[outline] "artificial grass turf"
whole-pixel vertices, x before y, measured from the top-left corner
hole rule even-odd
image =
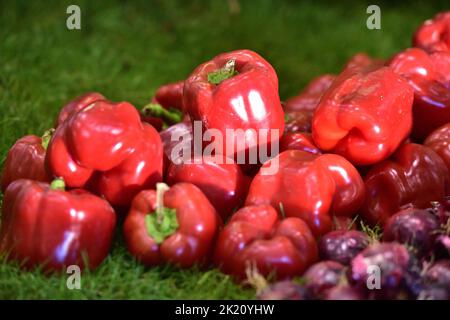
[[[270,61],[278,72],[281,98],[285,98],[296,93],[312,78],[323,73],[338,72],[347,59],[356,52],[364,51],[374,56],[387,58],[396,52],[410,46],[412,33],[422,21],[445,9],[445,1],[414,3],[385,1],[376,3],[381,7],[381,30],[367,30],[366,25],[368,2],[333,1],[240,1],[240,14],[232,14],[226,1],[144,1],[128,4],[122,1],[109,1],[105,3],[77,1],[81,9],[81,30],[69,31],[66,27],[66,7],[75,2],[0,1],[0,158],[3,162],[9,147],[21,136],[31,133],[40,135],[52,125],[60,107],[74,97],[88,91],[99,91],[112,100],[127,100],[140,107],[147,103],[155,90],[160,84],[185,78],[195,66],[221,52],[242,48],[252,49]],[[82,273],[82,290],[68,290],[66,286],[67,275],[46,277],[38,271],[23,272],[13,263],[6,263],[0,259],[0,299],[32,298],[49,299],[70,298],[197,299],[253,298],[253,291],[239,286],[216,270],[202,271],[197,269],[181,271],[171,267],[145,268],[133,260],[124,248],[121,241],[117,240],[110,255],[97,271]]]

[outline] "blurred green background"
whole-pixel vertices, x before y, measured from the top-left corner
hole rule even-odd
[[[281,99],[295,94],[312,78],[323,73],[337,73],[353,53],[364,51],[376,57],[387,58],[396,52],[410,46],[412,33],[421,22],[441,11],[450,9],[449,1],[408,2],[404,1],[271,1],[267,0],[179,1],[170,0],[129,2],[125,1],[3,1],[0,5],[0,158],[3,163],[9,147],[21,136],[31,133],[40,135],[52,125],[60,107],[74,97],[88,91],[99,91],[112,100],[127,100],[140,107],[147,103],[157,87],[165,83],[185,78],[197,65],[221,52],[244,48],[256,51],[272,63],[278,73]],[[112,254],[97,272],[82,274],[82,290],[67,290],[65,275],[48,277],[42,275],[39,271],[23,272],[15,265],[0,261],[0,298],[126,298],[149,299],[184,298],[203,299],[226,298],[252,298],[254,292],[236,285],[227,277],[214,270],[202,271],[196,270],[182,271],[168,267],[147,269],[135,262],[126,252],[119,235]],[[381,30],[366,29],[367,7],[371,3],[381,7]],[[81,9],[81,30],[66,29],[67,7],[76,3]]]

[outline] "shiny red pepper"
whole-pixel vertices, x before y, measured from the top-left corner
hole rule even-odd
[[[425,139],[424,145],[430,148],[436,152],[444,161],[450,173],[450,122],[435,130]]]
[[[314,114],[312,128],[313,138],[316,144],[320,149],[340,154],[353,163],[359,165],[373,164],[390,156],[409,133],[412,125],[412,113],[413,91],[406,81],[386,66],[375,70],[371,64],[368,68],[349,67],[344,70],[333,83],[331,87],[323,96]]]
[[[414,90],[413,121],[413,136],[419,141],[423,141],[427,135],[440,126],[450,121],[450,52],[437,52],[429,54],[422,50],[417,48],[412,48],[404,51],[393,57],[389,65],[396,72],[404,77],[409,83]]]
[[[57,128],[51,140],[47,151],[46,160],[47,167],[54,176],[63,178],[69,187],[84,187],[93,192],[104,196],[112,205],[127,206],[137,192],[146,188],[150,188],[162,179],[162,171],[163,153],[161,140],[157,132],[149,125],[141,123],[139,115],[135,108],[127,102],[113,103],[106,101],[98,101],[73,114],[61,125]]]
[[[83,95],[79,96],[64,106],[61,110],[59,114],[57,119],[56,126],[57,127],[62,124],[65,120],[73,114],[85,108],[94,102],[107,99],[101,94],[96,92],[90,92]]]
[[[44,163],[47,145],[51,137],[52,130],[49,130],[44,134],[42,138],[34,135],[28,135],[18,139],[8,152],[2,172],[1,181],[1,190],[4,192],[9,184],[14,181],[20,179],[27,179],[45,182],[51,180],[51,176],[46,171]]]
[[[284,115],[278,93],[278,79],[275,71],[269,63],[256,53],[248,50],[240,50],[221,54],[197,67],[185,82],[184,89],[184,107],[194,121],[201,120],[204,129],[217,129],[225,140],[227,136],[227,129],[255,130],[244,136],[235,131],[231,131],[227,141],[223,143],[223,149],[219,146],[219,153],[234,159],[236,154],[241,154],[249,150],[269,145],[283,133],[284,127]],[[260,129],[271,130],[266,138],[260,138],[259,133]],[[227,154],[226,144],[233,148]],[[277,136],[272,139],[270,132]]]
[[[364,184],[358,172],[353,165],[341,156],[332,154],[316,155],[307,152],[295,150],[288,150],[280,154],[263,165],[262,169],[272,166],[278,166],[278,171],[273,174],[261,171],[256,175],[251,184],[246,201],[246,205],[270,204],[275,208],[289,216],[302,218],[309,226],[316,236],[322,235],[332,230],[332,215],[341,216],[350,216],[357,212],[364,200]]]
[[[240,168],[234,161],[223,156],[209,157],[204,157],[194,156],[191,161],[178,164],[172,163],[169,167],[166,176],[166,182],[171,185],[181,182],[187,182],[196,185],[206,196],[224,220],[243,203],[247,194],[250,181],[242,172]]]
[[[272,275],[279,279],[300,275],[312,264],[318,259],[318,251],[317,244],[311,231],[308,226],[303,220],[293,217],[281,219],[274,208],[269,205],[243,207],[232,216],[230,221],[221,232],[218,238],[214,255],[215,264],[225,273],[235,276],[238,280],[245,280],[247,269],[254,267],[264,276]]]
[[[450,51],[450,12],[443,12],[438,14],[432,19],[425,21],[416,31],[413,38],[413,44],[415,47],[419,47],[426,50],[430,52],[437,51]]]
[[[427,147],[417,144],[409,143],[401,146],[390,159],[382,162],[374,166],[369,172],[364,179],[366,188],[366,200],[362,210],[362,214],[363,218],[373,225],[377,224],[384,225],[390,216],[399,211],[404,205],[412,205],[418,208],[429,208],[431,202],[441,200],[446,194],[446,189],[450,180],[449,172],[444,162],[434,151]]]
[[[125,221],[123,229],[126,242],[129,252],[145,265],[154,266],[164,263],[170,263],[185,268],[198,264],[203,264],[209,260],[218,229],[221,225],[220,218],[211,204],[203,193],[195,186],[189,183],[178,183],[169,188],[165,184],[157,184],[157,190],[143,190],[133,200],[130,211]]]
[[[299,150],[308,152],[314,154],[321,154],[321,151],[315,145],[313,140],[311,134],[307,133],[285,133],[280,140],[280,152],[288,150]]]
[[[29,180],[21,179],[13,182],[8,186],[4,196],[2,212],[2,221],[0,233],[0,252],[9,254],[8,259],[22,261],[24,267],[31,268],[42,264],[44,270],[49,271],[62,270],[69,265],[77,265],[81,268],[85,267],[94,268],[98,266],[108,254],[113,236],[116,219],[116,214],[110,205],[103,199],[80,189],[64,191],[64,184],[62,180],[54,180],[51,184]]]

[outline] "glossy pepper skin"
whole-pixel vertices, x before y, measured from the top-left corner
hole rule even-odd
[[[195,185],[188,183],[177,183],[163,193],[160,199],[164,207],[175,210],[177,224],[170,233],[158,240],[150,235],[147,220],[149,215],[157,215],[158,201],[158,193],[154,190],[143,190],[133,200],[130,211],[126,218],[123,229],[125,239],[129,252],[147,266],[154,266],[164,263],[173,264],[185,268],[189,268],[196,264],[203,264],[209,260],[218,229],[221,225],[220,218],[211,204],[203,193]]]
[[[150,188],[162,179],[162,171],[163,153],[161,140],[157,132],[149,124],[141,123],[139,114],[133,106],[127,102],[113,103],[106,101],[98,101],[73,114],[60,126],[56,130],[51,140],[47,151],[46,160],[47,167],[54,176],[63,178],[69,187],[84,187],[93,192],[104,196],[112,205],[127,206],[137,192],[146,188]]]
[[[41,264],[46,271],[66,270],[63,268],[72,265],[93,268],[97,267],[108,254],[111,243],[116,222],[116,214],[110,205],[103,199],[80,189],[75,189],[68,191],[57,189],[47,183],[21,179],[13,182],[9,185],[5,193],[2,211],[3,213],[0,234],[0,248],[2,253],[9,253],[8,259],[24,262],[24,268],[31,268]],[[85,265],[84,255],[87,259],[88,265]]]
[[[280,152],[288,150],[299,150],[308,152],[314,154],[321,154],[321,151],[315,146],[314,142],[310,133],[303,133],[297,132],[299,133],[286,133],[281,137],[280,142]]]
[[[450,122],[435,130],[428,136],[424,142],[424,145],[430,148],[438,154],[444,161],[450,173]]]
[[[270,144],[273,140],[270,133],[274,133],[277,140],[284,131],[284,115],[278,93],[278,79],[275,71],[269,63],[256,53],[248,50],[239,50],[218,55],[210,61],[203,63],[195,69],[185,82],[183,105],[193,121],[201,119],[204,129],[215,129],[220,131],[222,136],[226,138],[226,129],[257,130],[247,134],[243,140],[235,131],[228,137],[231,141],[226,141],[220,153],[234,159],[235,154],[246,152],[251,148],[259,148]],[[211,76],[220,72],[226,68],[233,71],[233,75],[217,84],[211,83]],[[258,137],[258,129],[270,129],[267,139]],[[224,147],[227,143],[234,148],[227,153]]]
[[[430,52],[439,51],[450,51],[450,12],[443,12],[438,14],[432,19],[425,21],[416,31],[413,38],[413,45],[420,48],[424,49]]]
[[[55,126],[57,127],[62,124],[65,120],[73,114],[87,107],[94,102],[107,99],[101,94],[96,92],[90,92],[83,95],[77,97],[64,106],[61,110],[58,116],[57,121]]]
[[[28,135],[18,139],[8,152],[2,172],[1,183],[1,189],[3,193],[10,183],[19,179],[28,179],[45,182],[51,180],[51,176],[46,171],[44,163],[46,151],[46,146],[43,142],[42,138],[34,135]]]
[[[283,152],[263,165],[263,168],[276,164],[278,165],[278,172],[274,174],[263,174],[261,170],[252,181],[246,201],[246,205],[270,204],[288,217],[299,217],[307,223],[316,237],[331,231],[333,224],[331,215],[342,216],[351,216],[359,209],[364,200],[364,184],[358,172],[353,165],[341,156],[332,154],[316,155],[307,152],[295,150],[289,150]],[[281,203],[283,210],[279,209]]]
[[[323,96],[314,114],[312,128],[313,138],[317,146],[321,149],[342,155],[352,163],[358,165],[367,165],[376,163],[390,156],[409,133],[412,125],[412,113],[413,91],[407,82],[389,68],[385,67],[373,70],[373,65],[362,69],[358,67],[345,69],[333,83],[331,87]]]
[[[236,212],[220,234],[217,241],[214,256],[214,262],[224,273],[232,275],[239,280],[245,280],[247,268],[256,266],[257,271],[264,276],[275,275],[278,280],[299,275],[318,259],[318,253],[317,244],[311,231],[308,226],[303,220],[293,217],[281,219],[275,209],[269,205],[258,205],[245,207]]]
[[[413,129],[412,133],[414,138],[421,142],[434,130],[450,121],[450,51],[446,52],[437,52],[429,54],[423,50],[416,48],[412,48],[404,51],[393,57],[389,65],[393,70],[405,78],[414,90],[413,121]]]
[[[427,147],[417,144],[409,143],[401,146],[390,159],[382,162],[374,166],[369,172],[364,179],[366,188],[366,200],[362,210],[362,217],[372,225],[379,224],[382,226],[386,223],[390,216],[397,212],[406,205],[412,205],[417,208],[426,208],[430,207],[430,202],[435,201],[440,201],[446,194],[446,189],[450,180],[449,172],[444,162],[434,151]]]
[[[220,215],[224,221],[232,212],[242,205],[247,194],[250,182],[248,177],[243,174],[240,168],[234,161],[223,156],[213,157],[197,157],[191,161],[178,164],[171,163],[166,174],[166,182],[171,185],[181,182],[185,182],[194,184],[203,192]]]

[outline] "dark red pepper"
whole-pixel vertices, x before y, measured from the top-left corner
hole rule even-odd
[[[250,181],[242,172],[239,166],[231,159],[222,156],[212,157],[204,157],[194,156],[191,161],[185,162],[178,164],[171,163],[166,175],[166,182],[171,185],[181,182],[187,182],[196,185],[206,196],[224,220],[243,203],[247,194]]]
[[[196,264],[203,264],[209,260],[218,229],[221,225],[220,218],[211,204],[203,193],[195,186],[189,183],[178,183],[169,188],[165,184],[157,184],[157,190],[143,190],[133,200],[130,211],[125,221],[123,229],[126,242],[129,252],[145,265],[154,266],[164,263],[170,263],[185,268],[191,267]]]
[[[413,44],[415,47],[419,47],[426,50],[430,52],[437,51],[450,51],[450,12],[443,12],[436,15],[433,19],[427,20],[417,29],[414,35],[413,40]]]
[[[51,185],[47,183],[21,179],[13,182],[9,185],[4,195],[2,213],[2,221],[0,233],[0,251],[8,254],[8,259],[21,261],[24,267],[31,268],[40,265],[47,271],[62,270],[69,265],[77,265],[81,268],[85,267],[94,268],[98,266],[108,254],[116,221],[116,214],[108,202],[83,190],[79,189],[64,191],[64,182],[59,179],[53,181]]]
[[[444,161],[450,173],[450,122],[435,130],[425,139],[424,145],[430,148],[436,152]]]
[[[256,53],[248,50],[240,50],[221,54],[211,60],[198,66],[184,83],[184,106],[193,121],[198,120],[202,121],[203,129],[217,129],[225,139],[227,135],[227,129],[233,129],[223,146],[217,146],[218,152],[236,160],[236,154],[246,153],[251,149],[258,150],[262,145],[267,146],[280,137],[284,129],[284,115],[278,93],[278,79],[275,71],[269,63]],[[270,130],[267,137],[259,137],[260,129]],[[250,134],[241,135],[236,129],[253,130]],[[227,144],[233,148],[227,152],[225,148]],[[271,137],[271,132],[277,137]]]
[[[137,192],[146,188],[150,188],[162,179],[162,171],[163,153],[161,140],[157,132],[149,124],[141,123],[139,114],[133,106],[127,102],[113,103],[106,101],[98,101],[73,114],[61,125],[57,128],[52,138],[47,151],[46,160],[47,167],[54,176],[63,178],[69,187],[85,187],[97,194],[103,195],[112,205],[127,206]]]
[[[353,163],[359,165],[366,165],[378,162],[390,156],[409,133],[412,125],[412,113],[413,91],[407,82],[389,68],[385,67],[373,70],[373,65],[363,69],[357,66],[346,68],[333,83],[330,89],[324,94],[314,114],[312,128],[313,138],[316,144],[320,149],[340,154]]]
[[[316,236],[323,235],[331,230],[333,224],[332,215],[341,216],[350,216],[357,212],[364,200],[364,184],[358,172],[353,165],[341,156],[332,154],[316,155],[307,152],[295,150],[288,150],[280,154],[263,165],[260,172],[255,176],[251,184],[246,201],[246,205],[270,204],[280,212],[292,217],[299,217],[307,223]],[[274,173],[261,171],[271,167],[278,170]]]
[[[426,208],[430,207],[432,201],[440,201],[446,194],[446,189],[450,180],[449,172],[444,162],[434,151],[427,147],[417,144],[409,143],[401,146],[388,161],[386,160],[374,166],[365,177],[366,195],[366,200],[362,210],[362,214],[363,218],[373,225],[377,224],[384,225],[390,216],[399,211],[403,207],[407,205],[412,205],[417,208]]]
[[[285,133],[311,132],[311,124],[313,115],[313,111],[306,110],[302,111],[285,111]]]
[[[412,134],[418,141],[422,141],[434,130],[450,121],[450,51],[446,52],[437,52],[429,54],[421,49],[416,48],[412,48],[404,51],[393,57],[389,65],[396,72],[405,78],[414,90],[413,121],[413,129]]]
[[[274,275],[278,280],[299,275],[318,259],[318,253],[317,244],[311,231],[308,226],[303,220],[293,217],[281,219],[275,210],[269,205],[261,205],[245,207],[236,212],[219,235],[214,255],[215,264],[225,273],[235,276],[238,280],[245,280],[247,268],[256,268],[262,276]]]
[[[51,176],[46,171],[44,163],[45,161],[46,148],[51,137],[53,130],[49,130],[44,134],[42,138],[34,135],[28,135],[18,139],[8,152],[2,172],[1,183],[1,190],[4,192],[9,184],[14,181],[20,179],[27,179],[45,182],[51,181]]]

